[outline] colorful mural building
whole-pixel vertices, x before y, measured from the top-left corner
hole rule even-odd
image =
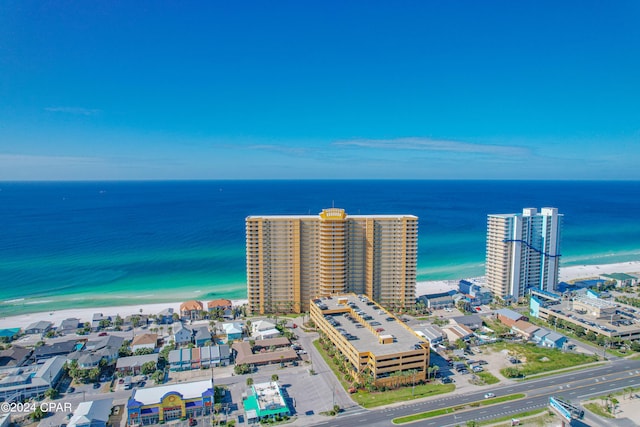
[[[156,424],[180,419],[196,417],[209,414],[212,410],[214,399],[213,379],[194,382],[168,385],[134,390],[132,395],[127,404],[127,426],[136,426]]]

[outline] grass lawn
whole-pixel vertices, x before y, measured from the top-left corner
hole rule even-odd
[[[594,362],[599,360],[597,356],[574,353],[565,353],[557,349],[540,347],[532,343],[522,344],[499,342],[490,346],[494,349],[500,351],[505,349],[509,350],[512,354],[516,354],[523,363],[512,365],[512,368],[517,368],[521,375],[532,375],[556,370]],[[505,368],[500,371],[507,378],[506,372],[511,368]]]
[[[591,403],[584,404],[584,407],[594,414],[601,416],[605,418],[614,418],[601,404],[593,402],[589,402]]]
[[[402,424],[439,416],[467,409],[510,401],[520,399],[525,397],[525,394],[514,394],[473,402],[453,407],[440,409],[397,418],[396,418],[391,421],[395,424]]]
[[[395,390],[389,390],[382,392],[370,392],[363,390],[359,390],[351,396],[356,403],[366,408],[370,408],[390,404],[396,402],[405,401],[437,395],[451,392],[455,390],[455,384],[442,384],[434,382],[427,384],[403,387]],[[340,373],[337,367],[323,349],[317,339],[313,344],[336,376],[345,390],[348,390],[350,383],[344,380],[344,374]]]
[[[527,424],[535,421],[539,421],[539,425],[546,425],[545,422],[549,420],[553,420],[554,415],[549,415],[549,411],[546,409],[539,409],[541,410],[536,410],[519,413],[511,416],[507,416],[495,419],[484,421],[478,422],[475,424],[479,426],[488,425],[493,425],[501,423],[506,422],[505,426],[511,426],[511,420],[515,418],[516,419],[520,419],[527,418],[526,421]],[[538,415],[535,419],[529,418],[527,417],[533,417],[535,416]]]
[[[485,371],[481,372],[475,373],[475,375],[481,379],[484,383],[486,385],[490,385],[495,384],[499,382],[499,379],[490,373],[490,372]]]

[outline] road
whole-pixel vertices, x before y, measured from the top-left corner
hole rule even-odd
[[[575,402],[591,397],[606,394],[612,391],[618,391],[630,386],[640,387],[640,361],[620,359],[602,367],[574,372],[541,379],[528,381],[507,386],[493,387],[462,395],[455,395],[374,410],[351,410],[334,419],[318,423],[313,425],[339,426],[350,427],[354,425],[381,426],[389,426],[394,418],[442,408],[455,406],[481,400],[486,392],[492,392],[499,396],[517,393],[525,393],[527,397],[520,400],[471,409],[450,415],[428,419],[410,425],[447,427],[448,426],[462,425],[470,420],[479,421],[514,415],[526,411],[545,408],[551,395],[561,396]]]

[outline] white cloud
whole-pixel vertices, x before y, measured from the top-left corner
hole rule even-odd
[[[95,109],[90,109],[79,107],[46,107],[44,111],[59,113],[63,113],[75,115],[81,115],[88,116],[95,115],[101,112],[101,110]]]
[[[245,148],[249,150],[263,151],[267,151],[291,155],[303,155],[311,151],[308,147],[301,147],[281,145],[265,144],[259,145],[250,145]]]
[[[61,156],[47,156],[39,155],[17,154],[4,154],[0,153],[0,165],[4,164],[13,166],[17,166],[19,165],[32,167],[37,166],[63,166],[84,165],[100,163],[104,161],[102,158],[94,157]]]
[[[525,156],[530,153],[527,148],[516,146],[507,146],[499,145],[479,144],[450,140],[443,140],[420,137],[404,137],[406,138],[383,139],[357,139],[337,141],[332,145],[348,147],[373,148],[377,149],[396,150],[438,151],[447,152],[465,153],[488,154],[511,156]]]

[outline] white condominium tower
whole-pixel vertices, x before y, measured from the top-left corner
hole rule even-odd
[[[554,291],[558,282],[562,221],[563,215],[558,213],[557,208],[542,208],[539,213],[536,208],[524,208],[522,214],[493,214],[488,216],[486,251],[486,278],[488,287],[494,295],[503,298],[510,296],[516,299],[525,296],[526,288],[534,288],[546,291]]]
[[[412,215],[347,215],[343,209],[329,208],[316,215],[249,216],[246,220],[247,291],[250,311],[255,314],[282,312],[308,312],[310,299],[351,292],[365,295],[387,307],[412,306],[415,302],[418,218]]]

